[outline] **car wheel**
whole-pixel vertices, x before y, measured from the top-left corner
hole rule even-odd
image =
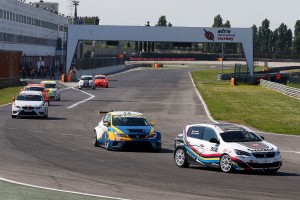
[[[276,174],[279,169],[264,169],[264,172],[267,174],[271,175]]]
[[[96,147],[100,146],[98,145],[97,136],[95,132],[95,135],[93,137],[93,145]]]
[[[16,116],[14,115],[10,116],[13,118],[16,118]]]
[[[227,173],[233,170],[232,164],[232,160],[230,156],[226,154],[223,154],[220,159],[220,164],[219,162],[220,167],[223,172]]]
[[[95,90],[97,88],[94,87],[91,89]]]
[[[46,113],[43,118],[45,119],[48,118],[48,110],[46,110]]]
[[[110,150],[110,149],[109,145],[110,141],[108,138],[105,142],[105,148],[106,150]]]
[[[108,88],[110,86],[107,84],[106,88]]]
[[[175,150],[175,154],[174,156],[175,162],[178,167],[182,167],[185,168],[189,167],[189,163],[187,161],[185,150],[181,149],[183,148],[178,148]]]

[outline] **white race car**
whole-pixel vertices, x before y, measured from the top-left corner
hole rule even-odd
[[[78,87],[79,89],[86,88],[90,88],[95,89],[94,79],[92,75],[82,75],[79,80]]]
[[[12,99],[15,101],[12,104],[12,118],[14,118],[24,116],[30,116],[47,118],[48,116],[48,103],[44,98],[42,92],[38,91],[21,91],[16,98]]]
[[[49,99],[51,100],[55,100],[60,101],[61,99],[61,95],[60,86],[57,86],[57,85],[56,81],[50,80],[45,80],[47,81],[42,81],[41,84],[44,85],[45,88],[47,88],[48,92]]]
[[[280,169],[282,162],[279,149],[274,145],[265,141],[264,138],[259,136],[248,128],[243,126],[231,124],[193,124],[185,127],[175,140],[175,144],[174,157],[176,165],[180,167],[187,167],[191,164],[195,164],[204,166],[221,168],[222,172],[229,172],[233,170],[263,170],[267,173],[274,174]]]

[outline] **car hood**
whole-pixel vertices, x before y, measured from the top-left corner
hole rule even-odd
[[[149,134],[152,128],[151,126],[116,126],[117,129],[121,130],[124,134],[129,134],[127,135],[134,134]]]
[[[57,90],[57,88],[50,88],[48,89],[50,93],[58,91]]]
[[[231,143],[227,143],[231,148],[240,150],[245,151],[250,153],[259,152],[273,151],[277,151],[279,149],[274,145],[265,141],[259,141],[257,142],[243,142]]]
[[[44,102],[42,101],[17,101],[16,99],[15,104],[17,106],[22,106],[20,107],[29,106],[34,107],[38,106],[42,106]]]

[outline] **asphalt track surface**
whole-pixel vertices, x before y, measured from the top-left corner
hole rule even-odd
[[[173,150],[174,138],[186,124],[210,122],[196,92],[190,77],[190,68],[183,68],[179,69],[138,69],[112,77],[110,81],[110,87],[93,90],[87,90],[81,91],[62,85],[62,101],[51,102],[48,119],[11,119],[11,105],[0,107],[0,177],[19,182],[62,190],[72,191],[128,199],[139,199],[148,200],[159,199],[163,200],[202,199],[262,199],[266,200],[283,199],[299,199],[300,193],[299,187],[300,183],[300,137],[294,136],[287,136],[261,133],[269,141],[278,146],[282,150],[283,166],[277,175],[266,175],[262,172],[244,173],[224,173],[216,169],[203,168],[195,166],[185,169],[176,167],[173,157]],[[97,125],[101,118],[96,113],[100,111],[121,110],[138,111],[143,113],[149,120],[156,123],[156,128],[162,132],[163,150],[159,153],[144,151],[109,151],[92,145],[93,128]]]

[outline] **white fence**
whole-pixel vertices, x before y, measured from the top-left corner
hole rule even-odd
[[[282,84],[269,81],[262,79],[260,81],[260,85],[267,88],[277,91],[281,93],[295,98],[300,99],[300,89],[287,86]]]

